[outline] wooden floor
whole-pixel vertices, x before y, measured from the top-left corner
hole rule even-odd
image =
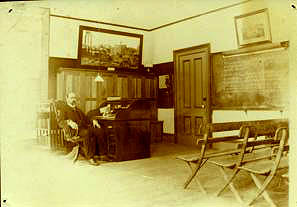
[[[31,140],[5,143],[4,153],[2,153],[2,200],[5,198],[7,207],[19,206],[24,207],[43,207],[47,206],[58,207],[89,207],[93,206],[104,207],[196,207],[214,206],[218,207],[223,206],[234,207],[240,206],[234,198],[232,193],[228,189],[219,197],[215,197],[214,194],[219,186],[224,183],[217,168],[209,164],[202,169],[199,178],[207,191],[207,195],[200,192],[198,186],[193,183],[185,190],[183,184],[189,172],[187,166],[181,161],[175,159],[176,155],[193,153],[196,149],[169,143],[152,144],[152,157],[148,159],[109,163],[105,163],[98,166],[91,166],[84,160],[79,160],[74,166],[63,154],[51,151],[43,146],[38,145]],[[272,197],[280,207],[288,206],[288,185],[281,179],[276,179],[269,188]],[[239,179],[235,181],[236,185],[245,201],[248,201],[255,192],[251,178],[245,174],[241,174]],[[264,199],[260,198],[253,206],[268,206]]]

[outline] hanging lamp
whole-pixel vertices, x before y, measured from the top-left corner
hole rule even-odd
[[[104,82],[104,80],[102,76],[98,73],[95,79],[95,82]]]

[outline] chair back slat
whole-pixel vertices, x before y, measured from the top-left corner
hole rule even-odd
[[[272,137],[274,136],[276,131],[278,127],[278,124],[257,124],[259,125],[254,125],[250,126],[249,137],[257,137],[261,136]]]
[[[265,120],[247,121],[230,122],[218,123],[212,123],[209,128],[210,130],[210,132],[217,132],[226,131],[239,130],[241,126],[246,125],[252,126],[263,125],[272,126],[276,126],[276,128],[281,127],[288,127],[288,120],[286,119],[271,119],[269,120]]]
[[[240,128],[243,124],[242,122],[227,122],[223,123],[214,123],[210,124],[209,130],[211,131],[209,132],[219,132],[226,131],[239,130]]]

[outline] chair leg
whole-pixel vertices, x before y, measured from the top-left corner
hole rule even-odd
[[[204,188],[196,176],[194,179],[198,185],[201,191],[205,194],[207,194],[206,190]],[[192,175],[194,173],[194,169],[190,163],[191,162],[187,162],[188,165],[191,170]]]
[[[261,194],[263,194],[263,196],[265,199],[270,205],[271,206],[276,207],[276,205],[270,197],[266,190],[265,190],[268,185],[269,185],[272,180],[274,176],[274,174],[269,174],[269,175],[265,180],[263,184],[261,184],[260,180],[257,178],[255,174],[251,173],[250,174],[251,176],[259,190],[258,191],[256,195],[252,201],[248,203],[248,205],[252,205]]]
[[[75,149],[75,154],[73,159],[73,163],[75,163],[77,161],[79,154],[79,145],[78,145],[73,148],[75,148],[74,151]]]
[[[284,178],[287,185],[289,184],[289,177],[288,172],[284,174],[280,177]]]
[[[232,175],[228,180],[223,187],[224,188],[222,188],[217,192],[216,196],[220,196],[220,195],[231,182],[232,184],[232,181],[238,173],[240,171],[237,169],[235,169]]]
[[[196,175],[200,168],[204,165],[207,160],[208,159],[199,159],[199,160],[196,165],[194,169],[192,170],[192,174],[189,176],[184,185],[184,189],[186,189],[190,183]]]
[[[228,181],[228,185],[230,189],[233,193],[236,198],[239,202],[240,203],[241,203],[242,205],[243,201],[240,196],[238,192],[234,186],[233,182],[232,181],[232,180],[234,178],[230,177],[233,178],[231,179],[229,179],[224,169],[225,168],[220,166],[220,168],[219,168],[221,172],[222,173],[224,178],[227,183]]]

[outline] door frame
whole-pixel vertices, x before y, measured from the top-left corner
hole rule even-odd
[[[209,124],[210,123],[212,122],[211,117],[212,112],[211,109],[211,92],[212,94],[211,87],[211,80],[212,72],[211,68],[212,68],[211,64],[210,43],[206,43],[197,46],[193,46],[191,47],[174,50],[173,51],[174,72],[174,83],[173,85],[175,94],[174,92],[174,143],[176,144],[178,143],[177,136],[177,89],[177,55],[182,52],[185,52],[200,49],[201,51],[206,50],[204,51],[208,52],[208,77],[209,77],[208,82],[208,96],[207,98],[208,102],[207,107]]]

